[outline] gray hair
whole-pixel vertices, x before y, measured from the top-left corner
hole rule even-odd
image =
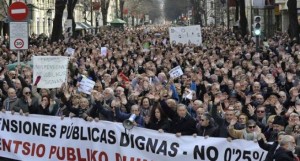
[[[280,146],[283,146],[287,144],[293,140],[294,139],[293,136],[289,135],[284,135],[282,138],[281,143],[280,141]]]

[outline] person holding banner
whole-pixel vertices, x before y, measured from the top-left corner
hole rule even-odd
[[[12,111],[19,112],[21,114],[25,113],[25,115],[32,114],[38,114],[39,105],[38,98],[32,95],[31,90],[30,91],[29,87],[24,87],[22,91],[23,95],[22,97],[18,99],[15,105],[12,109]]]
[[[2,113],[3,112],[8,111],[12,111],[12,110],[17,102],[18,98],[16,94],[16,92],[14,88],[9,88],[7,92],[8,93],[8,97],[3,101],[3,106],[1,106]]]
[[[172,121],[171,122],[171,127],[170,132],[176,134],[177,137],[179,137],[183,135],[193,135],[195,132],[196,134],[196,122],[187,112],[187,107],[183,104],[178,104],[176,108],[176,112],[169,107],[165,100],[162,100],[161,102],[161,106],[163,110]]]
[[[164,132],[169,132],[170,130],[170,123],[167,116],[166,115],[162,109],[159,103],[155,103],[152,108],[151,110],[150,119],[146,121],[145,122],[145,127],[150,129],[157,130],[161,133]]]
[[[294,154],[295,149],[296,145],[294,137],[290,135],[286,135],[281,139],[280,146],[276,151],[273,158],[276,161],[299,161],[299,160]]]

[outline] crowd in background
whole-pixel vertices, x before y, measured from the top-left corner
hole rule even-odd
[[[32,69],[30,65],[18,65],[12,69],[8,69],[7,65],[17,62],[17,53],[8,49],[8,38],[1,39],[0,60],[1,71],[0,82],[1,112],[9,111],[27,115],[33,114],[50,115],[62,117],[77,117],[90,121],[104,120],[118,122],[122,122],[129,118],[131,114],[136,114],[134,125],[169,133],[173,133],[178,137],[185,135],[211,137],[223,137],[230,141],[234,139],[243,139],[256,142],[264,149],[269,151],[266,161],[274,158],[300,156],[299,146],[300,148],[300,124],[299,120],[300,108],[299,90],[300,86],[300,46],[289,39],[287,35],[282,33],[276,33],[273,37],[261,40],[259,51],[256,50],[252,36],[242,37],[238,34],[222,28],[202,28],[202,45],[198,46],[191,44],[172,44],[169,39],[168,32],[168,26],[149,26],[135,29],[127,28],[123,31],[113,30],[104,30],[96,35],[87,35],[75,39],[71,38],[68,42],[62,41],[49,43],[47,39],[30,37],[30,48],[21,55],[21,62],[29,62],[33,56],[51,55],[56,56],[68,56],[66,49],[70,47],[75,49],[75,53],[70,57],[67,80],[59,89],[40,89],[33,85]],[[95,86],[90,95],[78,92],[79,83],[84,76],[96,82]],[[169,71],[179,65],[185,73],[177,79],[170,78]],[[108,47],[108,53],[104,56],[100,54],[100,47]],[[288,150],[284,157],[281,151]]]

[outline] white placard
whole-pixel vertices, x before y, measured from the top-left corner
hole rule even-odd
[[[177,27],[170,27],[169,30],[170,40],[171,44],[176,44],[180,43],[185,44],[192,44],[201,45],[202,43],[202,38],[201,29],[200,25],[193,25],[195,26]]]
[[[91,80],[86,77],[83,77],[79,84],[80,84],[78,90],[80,92],[87,94],[91,94],[91,92],[93,89],[95,85],[95,82]]]
[[[71,48],[67,48],[66,51],[67,54],[70,55],[74,55],[75,51],[75,49]]]
[[[37,86],[39,88],[60,88],[62,84],[66,81],[68,64],[68,57],[62,56],[34,56],[33,59],[33,83],[39,75],[41,78]]]
[[[107,47],[101,47],[101,56],[105,57],[107,54]]]
[[[174,68],[169,71],[169,74],[171,78],[176,78],[181,76],[182,74],[183,76],[183,72],[180,66],[178,66]]]
[[[10,45],[10,49],[13,50],[23,50],[28,49],[28,23],[26,22],[10,22],[9,25],[9,29]]]

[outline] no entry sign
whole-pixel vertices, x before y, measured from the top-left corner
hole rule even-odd
[[[27,22],[10,22],[9,29],[10,27],[10,49],[13,50],[21,50],[28,49],[28,26]]]
[[[16,2],[14,3],[13,3],[9,6],[8,11],[9,17],[14,21],[22,21],[26,20],[26,19],[28,15],[28,8],[26,4],[22,2]]]

